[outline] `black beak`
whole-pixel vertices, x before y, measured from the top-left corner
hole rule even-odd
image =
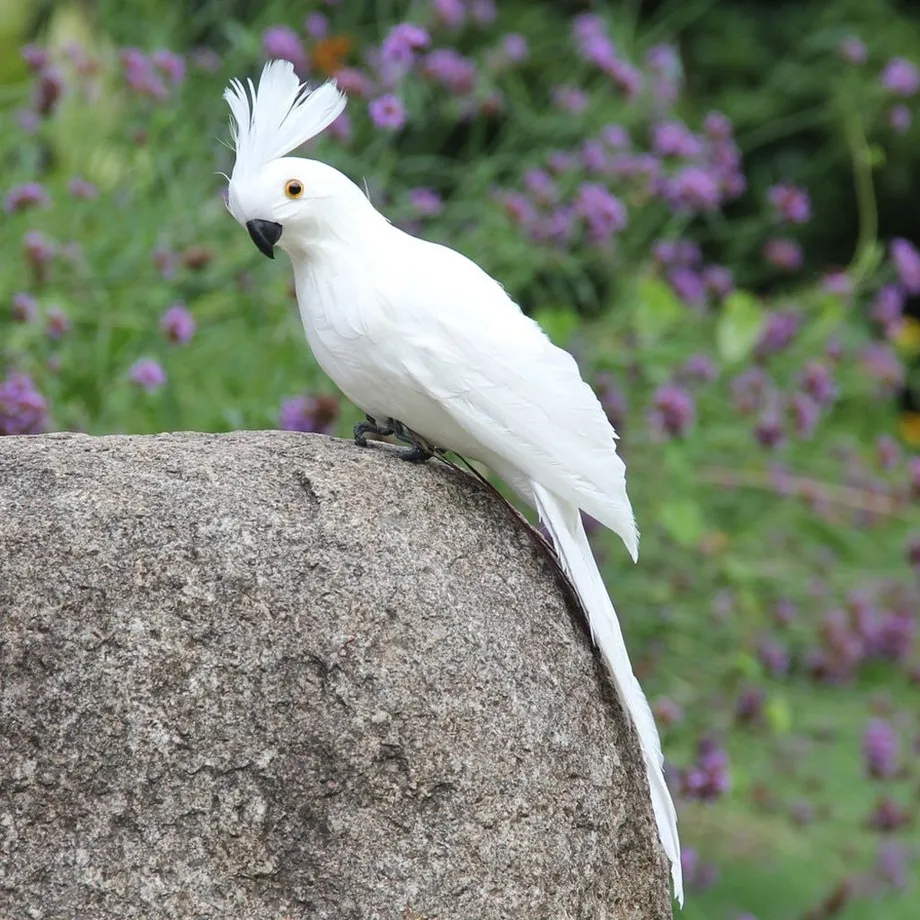
[[[274,259],[274,247],[282,235],[282,225],[276,222],[254,219],[246,222],[246,227],[252,240],[258,249],[268,258]]]

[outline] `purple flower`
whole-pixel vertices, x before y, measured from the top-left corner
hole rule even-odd
[[[887,344],[874,342],[868,344],[862,349],[861,360],[864,369],[869,376],[879,381],[883,386],[884,390],[892,392],[897,391],[903,385],[905,377],[905,368],[895,353]]]
[[[754,433],[757,440],[763,447],[769,450],[774,450],[783,444],[785,440],[785,433],[781,418],[775,407],[769,407],[762,413],[755,426]]]
[[[70,319],[61,308],[56,306],[48,309],[46,317],[46,333],[50,339],[55,341],[59,340],[70,331],[72,325]]]
[[[910,459],[908,463],[909,485],[911,496],[915,498],[920,498],[920,456],[915,456]]]
[[[607,145],[616,150],[628,149],[631,145],[631,141],[629,133],[627,129],[621,125],[617,124],[608,124],[601,131],[601,138]]]
[[[443,203],[439,195],[433,189],[420,187],[410,190],[409,195],[410,201],[416,214],[421,217],[431,217],[440,214],[443,210]]]
[[[798,314],[792,310],[782,310],[773,312],[768,315],[756,347],[756,354],[762,358],[785,350],[797,335],[800,327],[800,319]]]
[[[920,72],[912,62],[900,57],[894,57],[886,64],[881,77],[881,81],[884,88],[897,95],[908,96],[914,95],[920,87]]]
[[[475,88],[477,80],[477,73],[474,63],[453,49],[447,48],[435,49],[427,54],[423,67],[424,75],[439,82],[456,95],[463,95],[471,93]]]
[[[27,44],[20,49],[20,55],[22,59],[33,72],[37,73],[45,69],[49,62],[49,56],[47,50],[36,45],[32,44]]]
[[[515,192],[503,192],[498,197],[502,204],[506,213],[513,223],[526,229],[533,226],[537,217],[536,211],[528,198],[522,194]]]
[[[693,398],[687,390],[674,383],[666,383],[658,387],[653,397],[653,408],[650,421],[654,429],[672,437],[683,437],[695,424],[695,406]]]
[[[712,111],[705,115],[703,129],[705,134],[711,139],[717,141],[727,141],[731,139],[733,135],[733,129],[730,119],[722,113],[717,111]]]
[[[130,88],[140,95],[163,101],[169,96],[168,91],[161,77],[154,68],[151,59],[137,48],[124,48],[120,54],[123,74]]]
[[[151,64],[160,71],[174,86],[181,84],[184,79],[186,70],[185,60],[183,56],[168,50],[162,49],[153,52],[150,57]]]
[[[329,25],[328,18],[323,14],[319,12],[312,12],[305,17],[304,26],[304,32],[312,39],[317,40],[325,38],[328,34],[329,30]]]
[[[414,24],[406,22],[394,26],[384,39],[381,45],[381,58],[383,62],[397,73],[402,73],[409,69],[415,59],[415,52],[428,47],[430,43],[430,36],[426,29]]]
[[[874,808],[868,817],[866,822],[869,828],[885,833],[896,831],[909,822],[911,815],[889,796],[883,796],[878,799]]]
[[[438,22],[448,28],[455,29],[462,25],[466,18],[466,10],[464,6],[463,0],[433,0],[434,11]]]
[[[874,718],[869,721],[864,732],[862,746],[867,772],[870,778],[877,779],[892,778],[898,771],[899,740],[891,724],[881,718]]]
[[[808,440],[812,437],[820,419],[820,407],[816,401],[806,393],[795,393],[789,398],[788,409],[793,421],[793,425],[797,435],[804,440]]]
[[[0,382],[0,435],[14,435],[37,434],[45,430],[48,420],[47,403],[28,375],[14,372]]]
[[[68,183],[68,191],[71,196],[75,198],[88,200],[97,197],[98,191],[94,185],[81,177],[72,177]]]
[[[655,152],[663,156],[671,156],[689,159],[699,156],[702,151],[702,144],[698,136],[693,133],[682,121],[670,121],[652,125],[652,146]]]
[[[551,94],[553,103],[557,108],[569,113],[578,113],[583,111],[588,105],[588,96],[584,91],[577,87],[569,85],[560,85],[552,88]]]
[[[775,677],[784,676],[788,671],[790,659],[789,652],[782,643],[769,637],[763,637],[758,644],[757,651],[758,658],[766,671]]]
[[[194,334],[196,327],[195,319],[188,310],[184,303],[178,302],[167,309],[161,319],[161,329],[168,340],[174,344],[185,345],[189,342]]]
[[[37,301],[31,294],[24,292],[18,292],[13,295],[11,307],[11,316],[14,322],[21,323],[30,323],[36,321],[38,314],[38,305]]]
[[[913,118],[912,113],[905,105],[899,104],[890,108],[888,112],[888,123],[894,132],[900,134],[906,133],[909,129],[912,123]]]
[[[903,290],[896,284],[886,284],[878,291],[870,307],[870,315],[874,320],[887,329],[897,325],[901,321],[905,299]]]
[[[129,380],[151,394],[166,383],[166,375],[161,365],[153,359],[143,358],[135,362],[129,370],[128,374]]]
[[[339,411],[338,399],[333,396],[322,396],[300,395],[283,400],[279,414],[279,428],[286,430],[332,434]]]
[[[891,436],[887,434],[883,434],[876,440],[876,453],[880,467],[885,470],[893,470],[898,466],[901,460],[901,451],[900,446],[896,440]]]
[[[704,802],[717,800],[730,788],[729,761],[727,753],[711,738],[705,737],[699,741],[696,761],[683,772],[681,792],[687,798]]]
[[[823,363],[813,360],[807,363],[801,373],[799,381],[802,390],[816,402],[818,406],[825,407],[830,406],[835,400],[837,393],[837,386],[829,369]]]
[[[909,882],[908,857],[905,848],[899,843],[889,840],[883,840],[879,847],[876,859],[876,870],[880,878],[891,887],[900,890],[907,889]]]
[[[920,534],[911,537],[908,542],[907,547],[907,560],[914,569],[920,572]]]
[[[40,116],[47,116],[53,113],[64,91],[64,77],[56,67],[48,66],[42,69],[34,91],[33,104],[34,111]]]
[[[788,238],[771,238],[764,246],[763,254],[766,261],[778,268],[791,272],[800,268],[803,261],[802,250],[798,243]]]
[[[559,190],[554,180],[546,170],[536,168],[525,171],[523,178],[523,185],[532,198],[541,205],[551,205],[557,203],[559,196]]]
[[[387,94],[370,101],[369,110],[371,118],[376,127],[386,130],[397,130],[405,124],[406,118],[406,110],[404,104],[400,98],[392,94]]]
[[[748,414],[755,411],[763,405],[764,398],[769,388],[769,382],[765,373],[759,368],[754,367],[747,370],[738,375],[731,383],[731,389],[736,410],[743,414]]]
[[[628,99],[635,99],[641,91],[643,86],[643,78],[640,71],[627,62],[617,59],[601,68],[623,92]]]
[[[510,33],[503,37],[501,44],[501,51],[505,60],[511,63],[520,63],[526,60],[529,55],[529,47],[525,37],[516,33]]]
[[[747,687],[741,691],[735,705],[734,711],[736,719],[740,722],[749,724],[763,721],[764,704],[766,697],[765,691],[759,687]]]
[[[706,287],[710,294],[719,299],[726,297],[734,289],[734,283],[732,271],[724,266],[718,265],[709,265],[704,268],[702,274],[703,280]]]
[[[575,212],[584,219],[589,235],[593,242],[600,244],[607,242],[615,234],[623,230],[627,224],[627,213],[625,205],[602,185],[595,183],[582,183],[579,187],[574,204]]]
[[[866,46],[862,40],[855,36],[849,36],[841,41],[837,48],[838,53],[843,60],[854,65],[858,65],[863,64],[867,60],[868,54]]]
[[[806,223],[811,217],[810,199],[807,191],[790,183],[781,183],[770,188],[768,194],[768,199],[778,219],[788,223]]]
[[[365,98],[371,95],[372,85],[370,78],[359,69],[350,67],[346,67],[335,72],[335,79],[340,89],[350,96],[356,96]]]
[[[289,27],[282,25],[276,25],[265,30],[262,37],[262,49],[266,58],[277,60],[287,60],[293,64],[298,74],[303,75],[309,70],[308,59],[303,43],[297,33]]]
[[[666,184],[666,196],[674,207],[681,209],[689,209],[693,211],[705,212],[717,210],[721,201],[721,193],[719,183],[711,172],[700,166],[685,166],[676,172]]]
[[[29,182],[12,188],[6,195],[4,206],[7,213],[18,213],[30,208],[50,206],[50,199],[43,186],[36,182]]]
[[[610,165],[610,152],[599,139],[588,139],[583,144],[581,150],[581,158],[587,170],[592,173],[603,173],[607,171]]]
[[[677,295],[684,303],[697,307],[703,306],[706,302],[706,287],[700,274],[687,266],[678,266],[669,270],[667,277],[671,287]]]
[[[893,262],[903,288],[910,294],[915,295],[920,293],[920,254],[910,241],[902,238],[896,238],[891,241],[889,248],[889,255]]]
[[[711,358],[704,354],[694,354],[687,358],[683,367],[683,373],[689,378],[698,380],[702,382],[711,382],[717,377],[717,370],[715,365]]]
[[[665,266],[680,267],[691,267],[697,265],[701,260],[702,254],[698,244],[691,240],[659,240],[654,243],[652,251],[655,260]]]
[[[470,15],[474,22],[479,25],[487,25],[493,23],[497,17],[497,9],[494,0],[473,0],[470,9]]]

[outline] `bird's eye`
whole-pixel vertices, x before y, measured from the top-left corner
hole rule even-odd
[[[284,190],[287,197],[293,199],[298,199],[302,197],[304,190],[304,185],[298,180],[292,179],[285,182]]]

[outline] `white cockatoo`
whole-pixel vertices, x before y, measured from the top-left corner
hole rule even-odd
[[[325,373],[368,417],[354,432],[363,447],[368,433],[395,434],[412,445],[405,458],[423,462],[438,447],[486,464],[536,509],[588,615],[592,633],[624,707],[635,726],[646,766],[652,804],[661,844],[670,862],[675,896],[682,904],[682,884],[676,811],[663,774],[660,742],[652,711],[631,666],[618,620],[584,532],[580,508],[619,535],[635,561],[639,537],[625,484],[625,466],[616,449],[616,436],[593,390],[583,381],[573,356],[553,344],[492,277],[461,253],[402,232],[382,217],[359,186],[329,164],[287,155],[327,127],[343,110],[347,100],[332,81],[313,89],[301,84],[289,62],[276,60],[265,65],[257,88],[233,80],[223,96],[231,108],[235,163],[229,183],[228,208],[262,253],[273,258],[276,244],[289,255],[293,266],[298,304],[309,347]]]

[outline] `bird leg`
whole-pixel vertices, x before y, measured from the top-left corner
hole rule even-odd
[[[383,436],[389,436],[395,433],[393,427],[380,427],[375,419],[367,414],[366,421],[357,424],[354,428],[354,440],[357,445],[363,447],[368,447],[367,434],[373,434]]]
[[[436,449],[428,442],[396,419],[389,419],[395,436],[400,440],[412,445],[410,450],[399,453],[402,460],[415,463],[423,463],[431,459]]]

